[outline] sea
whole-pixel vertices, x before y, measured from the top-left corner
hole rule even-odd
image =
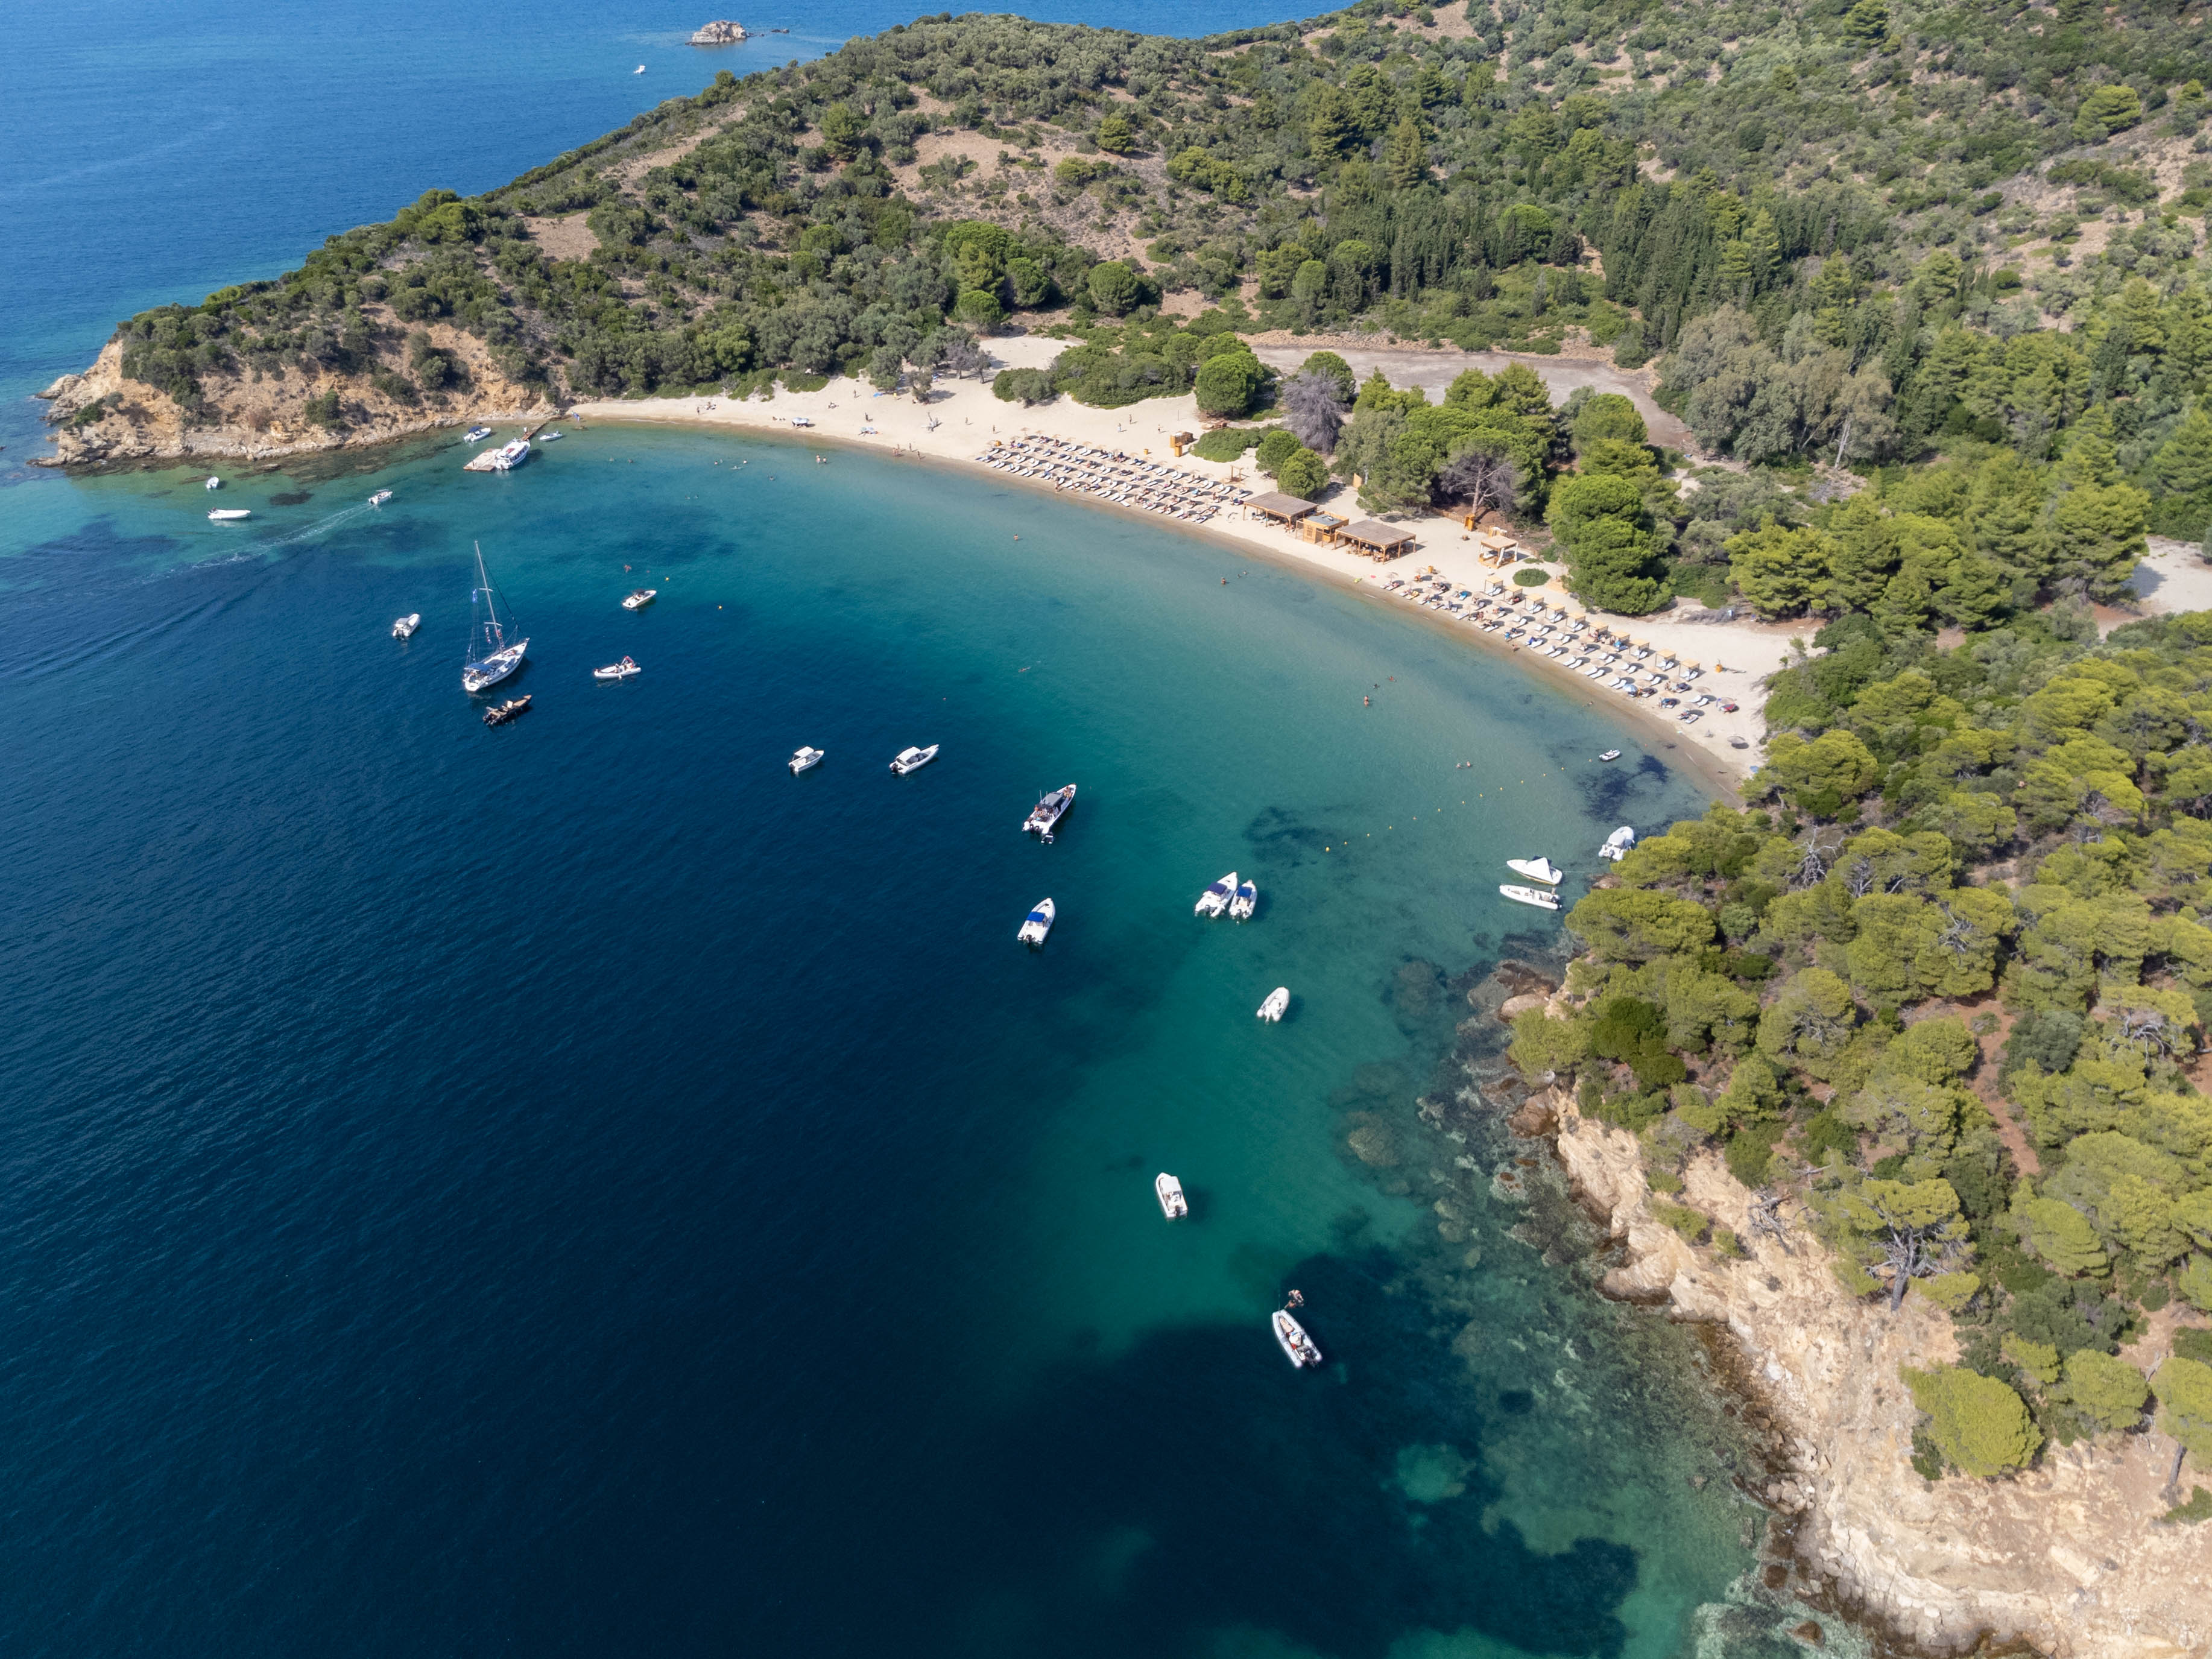
[[[713,55],[682,45],[705,15],[558,1],[531,10],[214,3],[189,9],[97,3],[16,20],[0,147],[0,1647],[20,1655],[1129,1655],[1220,1659],[1650,1659],[1782,1648],[1749,1591],[1765,1516],[1741,1492],[1759,1476],[1702,1334],[1598,1296],[1603,1245],[1538,1148],[1510,1134],[1499,999],[1565,959],[1559,919],[1501,899],[1505,857],[1546,852],[1586,887],[1605,833],[1702,811],[1701,785],[1623,720],[1418,616],[1231,548],[936,466],[720,433],[576,426],[512,476],[462,475],[451,436],[228,477],[246,524],[210,525],[200,468],[64,477],[35,469],[39,385],[89,360],[119,316],[286,266],[321,237],[438,186],[479,190],[711,77],[821,52],[901,15],[857,3],[739,20],[793,31]],[[479,550],[529,653],[527,715],[492,731],[459,684]],[[1189,32],[1268,19],[1242,1],[1082,12],[1085,21]],[[1198,892],[1231,868],[1259,884],[1250,923],[1194,917]],[[1293,1370],[1267,1322],[1294,1290],[1325,1364]],[[1050,846],[1018,828],[1040,793],[1073,781],[1079,802]],[[1042,951],[1013,936],[1043,896],[1060,918]],[[1192,1212],[1170,1224],[1152,1188],[1175,1172]],[[928,743],[940,757],[904,778],[887,761]],[[627,653],[644,672],[610,685],[589,671]]]

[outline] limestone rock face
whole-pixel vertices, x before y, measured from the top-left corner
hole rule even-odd
[[[267,459],[371,444],[465,422],[546,418],[558,411],[546,390],[509,381],[481,341],[445,323],[434,323],[416,330],[449,354],[465,374],[466,388],[409,404],[387,395],[364,376],[346,377],[289,368],[281,379],[234,373],[204,380],[204,404],[189,411],[161,391],[124,377],[122,342],[112,339],[87,373],[63,376],[39,395],[47,401],[53,453],[40,463],[64,466],[192,457]],[[334,429],[314,425],[304,413],[309,400],[330,390],[341,397],[345,422]],[[390,361],[378,367],[403,368],[407,328],[388,327]],[[392,322],[380,307],[369,306],[373,321]]]
[[[1710,1152],[1688,1166],[1682,1200],[1742,1239],[1748,1260],[1693,1248],[1652,1218],[1638,1141],[1626,1132],[1583,1119],[1563,1090],[1544,1097],[1559,1121],[1558,1152],[1583,1202],[1606,1219],[1624,1259],[1606,1278],[1607,1291],[1639,1301],[1666,1301],[1674,1315],[1727,1326],[1794,1449],[1793,1470],[1765,1494],[1774,1507],[1800,1516],[1794,1534],[1802,1571],[1930,1651],[1966,1651],[1988,1634],[2000,1642],[2024,1641],[2057,1659],[2173,1659],[2212,1652],[2212,1528],[2155,1525],[2173,1442],[2157,1432],[2109,1437],[2069,1449],[2047,1448],[2039,1467],[2010,1480],[1923,1480],[1908,1462],[1917,1413],[1898,1371],[1957,1358],[1949,1319],[1915,1296],[1893,1318],[1882,1299],[1860,1300],[1837,1283],[1824,1247],[1802,1225],[1790,1228],[1789,1248],[1749,1233],[1749,1194]]]
[[[726,20],[717,20],[705,24],[690,38],[690,43],[696,46],[714,46],[738,43],[748,38],[745,30],[738,23]]]

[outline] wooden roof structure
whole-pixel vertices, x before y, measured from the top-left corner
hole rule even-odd
[[[1335,532],[1338,540],[1350,543],[1377,557],[1394,556],[1411,550],[1415,539],[1412,532],[1371,520],[1365,520],[1347,526]]]
[[[1314,503],[1279,491],[1269,491],[1255,495],[1244,503],[1247,507],[1288,525],[1294,525],[1301,519],[1316,510]]]

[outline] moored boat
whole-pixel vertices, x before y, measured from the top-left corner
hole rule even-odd
[[[908,747],[903,750],[890,763],[890,769],[898,775],[905,775],[931,763],[938,755],[940,745],[933,744],[925,747]]]
[[[627,655],[616,663],[593,670],[593,678],[601,681],[617,681],[634,677],[641,672],[641,669]]]
[[[1619,759],[1623,752],[1616,749],[1603,751],[1595,757],[1601,763],[1609,763]]]
[[[1056,908],[1052,899],[1046,896],[1031,910],[1018,932],[1018,941],[1033,946],[1041,946],[1045,941],[1056,919]]]
[[[518,438],[495,450],[487,450],[480,453],[465,464],[463,470],[472,471],[509,471],[521,465],[529,457],[532,447],[527,440]]]
[[[217,509],[208,513],[207,517],[210,521],[223,522],[243,520],[251,517],[251,509]]]
[[[207,490],[213,491],[222,488],[222,482],[219,476],[210,476],[206,479],[204,486]]]
[[[1599,849],[1601,856],[1614,862],[1623,859],[1635,845],[1636,833],[1632,827],[1624,825],[1615,830]]]
[[[1188,1202],[1179,1180],[1172,1174],[1162,1172],[1156,1178],[1156,1193],[1166,1218],[1170,1220],[1186,1217],[1188,1212]]]
[[[1201,917],[1218,918],[1225,914],[1236,891],[1239,880],[1237,873],[1232,871],[1210,885],[1204,890],[1194,906],[1194,915]]]
[[[401,640],[410,639],[420,626],[421,617],[419,613],[411,613],[395,621],[391,630],[392,638]]]
[[[488,726],[497,726],[511,722],[529,708],[532,700],[532,694],[526,694],[520,697],[506,702],[486,710],[483,720]]]
[[[1273,1328],[1278,1342],[1295,1368],[1317,1368],[1323,1363],[1321,1352],[1299,1322],[1286,1308],[1275,1310],[1272,1319]]]
[[[819,764],[825,757],[825,751],[809,746],[803,746],[794,751],[787,763],[788,769],[794,776]]]
[[[1258,895],[1255,883],[1248,879],[1238,884],[1228,907],[1227,914],[1231,920],[1241,922],[1251,919],[1255,912]]]
[[[1561,907],[1559,896],[1549,890],[1504,883],[1498,888],[1501,895],[1516,902],[1556,912]]]
[[[1256,1017],[1261,1020],[1270,1023],[1280,1023],[1289,1005],[1291,994],[1286,987],[1278,987],[1270,993],[1256,1012]]]
[[[1077,785],[1071,783],[1049,792],[1040,799],[1023,825],[1024,831],[1038,834],[1044,843],[1049,844],[1054,841],[1055,826],[1073,807],[1077,793]]]
[[[1534,881],[1556,886],[1564,879],[1565,872],[1552,864],[1548,858],[1540,855],[1532,859],[1509,859],[1506,862],[1508,868]]]
[[[491,435],[492,428],[480,425],[472,428],[465,434],[463,441],[468,443],[477,442]]]
[[[632,592],[621,601],[623,608],[634,611],[640,610],[653,602],[657,595],[657,590],[641,588]]]
[[[507,679],[523,665],[529,643],[527,638],[509,641],[507,625],[497,616],[497,593],[489,580],[478,544],[476,548],[478,581],[472,592],[472,619],[470,645],[461,678],[465,691],[474,695]]]

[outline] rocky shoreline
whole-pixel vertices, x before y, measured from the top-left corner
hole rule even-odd
[[[1790,1563],[1775,1588],[1876,1632],[1878,1644],[1939,1655],[2021,1645],[2063,1659],[2161,1659],[2204,1652],[2212,1634],[2212,1580],[2194,1529],[2156,1524],[2170,1447],[2153,1434],[2130,1435],[2120,1445],[2052,1449],[2038,1467],[2009,1481],[1924,1480],[1909,1463],[1917,1413],[1899,1370],[1954,1362],[1958,1354],[1948,1318],[1915,1298],[1894,1315],[1843,1290],[1818,1239],[1796,1228],[1780,1239],[1752,1232],[1751,1195],[1710,1151],[1688,1165],[1681,1200],[1741,1240],[1740,1258],[1692,1245],[1654,1215],[1638,1141],[1626,1131],[1586,1120],[1561,1091],[1531,1097],[1514,1127],[1549,1139],[1578,1198],[1607,1230],[1615,1254],[1601,1284],[1605,1291],[1730,1336],[1746,1410],[1771,1414],[1784,1455],[1761,1498],[1782,1517]]]

